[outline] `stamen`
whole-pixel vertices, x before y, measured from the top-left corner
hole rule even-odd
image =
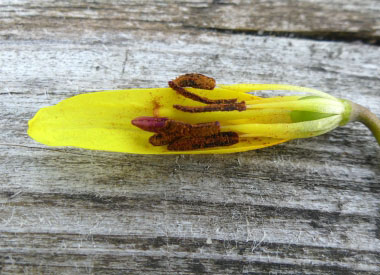
[[[179,151],[192,150],[208,148],[222,146],[229,146],[235,144],[239,142],[239,137],[237,133],[233,132],[222,132],[215,135],[208,136],[204,137],[185,137],[177,139],[168,146],[168,150],[175,151]]]
[[[237,101],[237,99],[221,99],[215,100],[209,99],[205,97],[202,97],[196,94],[190,92],[178,85],[173,81],[169,81],[168,83],[171,88],[173,89],[181,95],[192,100],[207,104],[219,104],[233,103]],[[201,88],[205,89],[204,87]]]
[[[165,122],[165,126],[161,129],[160,129],[159,133],[163,133],[168,135],[187,136],[206,136],[215,134],[219,132],[220,130],[220,123],[216,121],[216,122],[203,123],[197,124],[191,124],[185,123],[178,121],[173,120],[169,120]]]
[[[156,134],[152,136],[149,138],[149,142],[154,146],[160,146],[167,145],[171,143],[180,137],[175,135],[169,135],[163,134],[159,133],[161,134]]]
[[[220,133],[220,123],[216,121],[216,122],[203,123],[197,124],[190,124],[177,121],[173,120],[166,120],[164,127],[161,128],[157,134],[150,137],[149,141],[152,145],[157,146],[165,145],[169,144],[179,138],[184,137],[197,137],[208,136]]]
[[[236,111],[234,110],[241,111],[245,111],[246,109],[246,105],[244,101],[243,102],[224,104],[211,104],[204,106],[197,106],[195,107],[191,106],[173,105],[174,108],[181,111],[186,112],[194,113],[205,112],[226,111]]]
[[[193,124],[186,123],[169,119],[165,117],[140,117],[132,120],[132,124],[144,130],[158,133],[149,138],[149,142],[155,146],[168,145],[168,150],[178,151],[191,150],[222,146],[227,146],[235,144],[239,142],[239,135],[235,132],[220,132],[220,124],[218,121],[205,123]],[[215,80],[200,74],[187,74],[179,77],[172,81],[169,81],[169,86],[183,96],[192,100],[207,104],[206,106],[201,106],[195,107],[191,106],[173,105],[173,107],[181,111],[193,113],[223,111],[244,111],[247,109],[245,101],[237,102],[237,99],[224,99],[212,100],[192,93],[182,88],[188,86],[196,88],[213,90],[215,86]]]
[[[190,87],[202,89],[211,90],[215,88],[216,83],[214,79],[201,74],[190,73],[192,74],[185,74],[178,77],[174,80],[171,82],[174,82],[177,86],[182,87]]]

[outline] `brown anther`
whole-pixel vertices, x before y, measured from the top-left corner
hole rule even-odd
[[[174,108],[181,111],[186,112],[194,113],[205,112],[226,111],[236,111],[234,110],[241,111],[245,111],[246,109],[246,105],[244,101],[241,101],[243,102],[224,104],[211,104],[204,106],[197,106],[195,107],[191,106],[173,105]]]
[[[162,127],[159,131],[159,133],[168,135],[185,136],[205,136],[214,134],[219,133],[220,129],[220,123],[216,121],[216,122],[203,123],[195,124],[190,124],[174,120],[167,120],[165,123],[164,127]]]
[[[208,136],[220,133],[220,123],[216,121],[216,122],[203,123],[195,124],[190,124],[177,121],[173,120],[167,120],[162,128],[159,129],[158,134],[152,136],[149,140],[150,144],[157,146],[164,145],[168,144],[177,139],[181,137],[195,137]]]
[[[174,141],[168,145],[168,150],[175,151],[181,151],[201,149],[214,147],[225,146],[229,146],[235,144],[239,142],[239,137],[237,133],[233,132],[220,132],[219,134],[203,137],[186,137],[180,138]]]
[[[172,135],[168,135],[159,133],[154,135],[149,138],[149,141],[152,145],[157,146],[167,145],[171,143],[180,137],[178,136]]]
[[[190,92],[186,90],[179,85],[177,84],[173,81],[169,81],[168,84],[169,86],[181,95],[192,100],[207,104],[214,104],[229,103],[233,103],[237,101],[237,99],[221,99],[215,100],[209,99],[205,97],[202,97],[196,94]]]
[[[239,137],[237,133],[233,132],[220,132],[220,123],[216,121],[207,123],[191,124],[159,117],[140,117],[133,120],[132,124],[146,131],[152,131],[157,133],[149,138],[149,142],[155,146],[168,145],[168,150],[176,151],[195,150],[199,149],[223,146],[229,146],[239,142]],[[191,107],[193,106],[172,105],[178,110],[193,113],[203,112],[224,111],[242,111],[246,110],[246,105],[244,101],[238,103],[236,99],[222,99],[214,100],[191,93],[182,87],[189,87],[212,90],[215,86],[215,79],[199,74],[185,74],[168,83],[170,87],[181,95],[192,100],[207,104],[206,106]]]
[[[190,136],[198,137],[203,136],[207,136],[217,134],[220,132],[220,123],[217,121],[213,122],[203,123],[193,124],[192,123],[192,127],[190,130]]]
[[[202,89],[211,90],[215,88],[216,83],[214,79],[201,74],[191,73],[189,74],[185,74],[178,77],[174,80],[171,82],[174,82],[177,86],[182,87],[190,87]]]

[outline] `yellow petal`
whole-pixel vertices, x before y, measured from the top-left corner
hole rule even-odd
[[[292,123],[264,124],[244,124],[232,125],[223,127],[223,131],[232,131],[240,133],[246,133],[240,136],[247,137],[269,137],[281,139],[287,139],[304,138],[319,135],[333,129],[338,126],[342,118],[341,114],[328,117],[317,120]]]
[[[298,100],[302,98],[302,96],[277,96],[279,97],[264,98],[260,98],[260,100],[247,101],[246,104],[248,105],[259,104],[268,103],[281,102],[285,102],[294,101]]]
[[[291,110],[306,111],[323,113],[334,114],[339,114],[343,113],[345,109],[343,104],[341,102],[324,98],[313,98],[313,99],[279,102],[275,102],[259,104],[247,105],[247,109],[282,109]]]
[[[237,91],[242,93],[246,93],[252,91],[269,90],[274,91],[278,91],[282,90],[289,91],[299,92],[311,94],[330,99],[337,101],[338,100],[334,97],[328,94],[321,91],[315,89],[297,86],[292,85],[276,84],[234,84],[230,85],[220,85],[220,87]]]
[[[99,92],[80,95],[64,100],[54,106],[42,108],[29,123],[28,134],[37,141],[52,146],[70,146],[88,149],[143,154],[197,154],[230,153],[256,149],[274,145],[287,141],[283,139],[267,138],[251,138],[229,147],[212,148],[199,150],[179,152],[168,151],[165,146],[154,146],[147,142],[152,133],[144,131],[132,125],[130,120],[142,116],[167,116],[173,119],[181,120],[193,123],[202,122],[197,120],[199,116],[193,114],[181,112],[171,107],[173,103],[190,106],[200,105],[197,103],[178,95],[171,88],[157,88],[155,89],[137,89]],[[209,91],[189,88],[188,90],[195,92],[201,96],[206,96],[211,99],[226,98],[238,98],[238,100],[253,100],[258,98],[248,94],[239,93],[228,89],[216,89]],[[203,114],[202,118],[208,121],[213,121],[208,114]],[[223,116],[223,112],[216,112]]]

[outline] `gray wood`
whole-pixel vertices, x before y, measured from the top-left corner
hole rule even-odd
[[[282,1],[268,0],[218,0],[208,1],[202,0],[188,1],[184,0],[162,1],[149,0],[127,1],[123,0],[109,1],[53,1],[29,0],[7,1],[0,3],[0,17],[3,23],[0,29],[6,37],[19,35],[19,33],[9,32],[9,28],[13,28],[15,24],[26,30],[33,29],[33,35],[37,34],[37,29],[43,29],[61,32],[66,36],[68,27],[75,31],[94,29],[108,30],[155,29],[165,30],[184,29],[246,32],[262,34],[290,35],[294,36],[318,38],[327,38],[337,40],[361,40],[371,43],[380,44],[380,6],[377,0],[346,1],[342,0],[286,0]]]
[[[178,273],[183,274],[270,273],[293,274],[375,274],[380,272],[380,149],[366,127],[355,123],[316,138],[292,141],[275,147],[228,155],[144,156],[66,148],[47,147],[31,140],[26,134],[27,122],[39,108],[54,104],[73,95],[101,89],[167,86],[167,81],[185,72],[199,72],[215,77],[218,83],[285,83],[318,88],[339,97],[350,99],[369,108],[380,116],[380,47],[370,44],[312,40],[219,31],[224,29],[278,31],[297,34],[300,30],[313,33],[318,26],[326,32],[344,31],[356,33],[357,37],[368,31],[377,40],[379,28],[378,1],[283,1],[281,5],[274,1],[150,1],[122,2],[40,1],[0,1],[0,209],[0,274],[38,273],[81,274],[115,274],[124,273],[157,274]],[[293,10],[296,5],[298,16],[283,17],[272,15]],[[260,20],[249,20],[258,16]]]

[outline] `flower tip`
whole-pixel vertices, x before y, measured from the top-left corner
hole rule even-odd
[[[155,132],[157,133],[163,126],[164,128],[165,122],[169,119],[166,117],[155,117],[141,116],[143,117],[138,117],[134,119],[131,121],[132,125],[133,125],[143,130],[151,132]]]

